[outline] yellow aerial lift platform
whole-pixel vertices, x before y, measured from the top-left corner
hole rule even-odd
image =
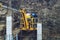
[[[32,15],[27,15],[25,8],[24,8],[20,10],[20,12],[22,15],[23,16],[19,19],[21,20],[20,25],[20,30],[37,30],[37,28],[32,26],[35,24],[38,24],[33,21],[37,18],[34,18],[30,16]]]

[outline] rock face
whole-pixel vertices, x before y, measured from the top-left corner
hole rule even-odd
[[[6,32],[5,29],[5,24],[0,24],[0,40],[4,40],[5,32]]]
[[[5,26],[6,25],[2,24],[0,26],[0,31],[2,31]]]
[[[16,35],[17,34],[21,31],[20,30],[19,28],[15,28],[13,31],[14,38]]]

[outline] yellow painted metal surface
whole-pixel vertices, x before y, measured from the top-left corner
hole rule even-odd
[[[26,13],[25,9],[20,10],[21,14],[22,12],[24,23],[25,21],[24,25],[25,23],[25,28],[28,29],[28,25],[29,25],[27,20]]]

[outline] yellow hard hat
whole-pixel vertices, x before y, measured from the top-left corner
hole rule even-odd
[[[26,18],[31,18],[31,15],[30,14],[26,14]]]

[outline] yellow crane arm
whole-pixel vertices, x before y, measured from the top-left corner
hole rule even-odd
[[[27,18],[25,9],[20,10],[21,14],[22,13],[24,20],[25,28],[28,29],[29,29],[29,24],[27,20]]]

